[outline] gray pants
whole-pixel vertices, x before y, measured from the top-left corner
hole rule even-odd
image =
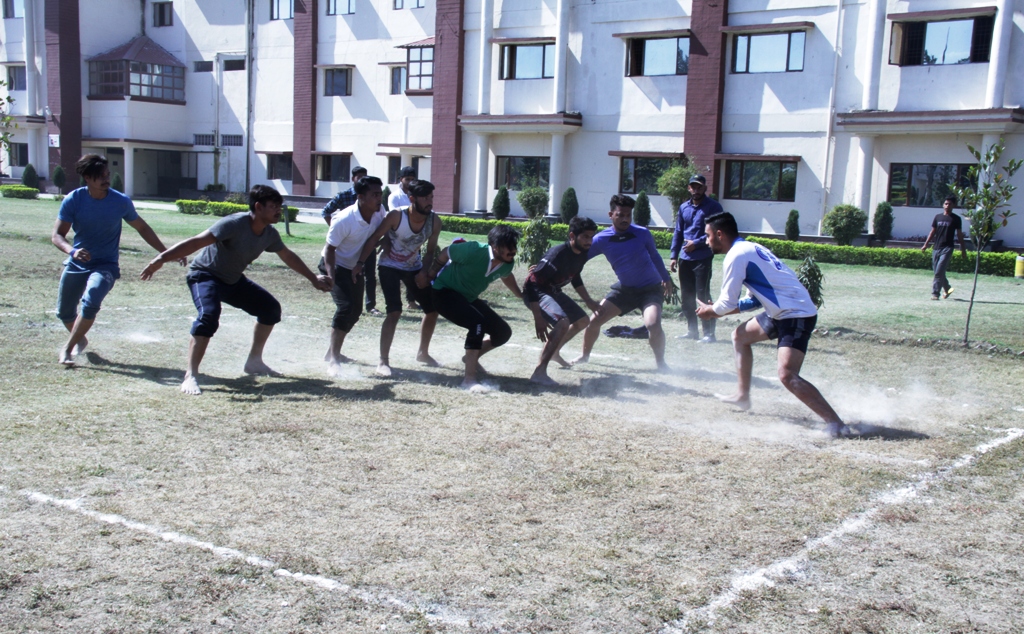
[[[953,253],[953,246],[949,247],[937,248],[933,248],[933,264],[934,276],[932,288],[932,295],[937,298],[940,294],[940,291],[948,291],[951,287],[946,276],[946,272]]]
[[[699,260],[692,260],[678,259],[678,266],[681,300],[681,309],[688,322],[688,332],[690,336],[696,338],[698,331],[698,319],[695,312],[697,307],[696,300],[699,299],[707,304],[712,302],[710,287],[713,266],[713,256]],[[714,336],[717,319],[700,320],[704,336]]]

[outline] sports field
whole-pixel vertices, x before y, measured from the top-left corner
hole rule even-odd
[[[391,353],[394,378],[374,377],[381,319],[364,316],[346,341],[344,352],[355,360],[341,377],[328,377],[323,359],[334,304],[268,253],[249,272],[282,302],[285,316],[272,335],[264,357],[284,378],[251,378],[241,373],[252,330],[252,318],[227,307],[203,364],[202,397],[179,393],[193,308],[179,267],[166,266],[150,283],[136,280],[153,251],[127,226],[122,244],[122,277],[104,303],[79,366],[59,366],[56,351],[67,335],[53,314],[62,256],[48,241],[58,203],[2,199],[0,209],[0,631],[106,632],[1016,632],[1024,609],[1024,364],[1015,353],[1024,349],[1022,286],[1014,279],[982,277],[971,335],[986,347],[966,351],[944,342],[962,336],[970,278],[952,274],[953,298],[932,302],[929,272],[825,265],[826,300],[803,372],[863,436],[834,442],[821,431],[821,423],[777,382],[773,345],[755,345],[753,409],[738,413],[712,397],[735,387],[731,346],[678,340],[686,323],[667,315],[669,374],[657,374],[647,342],[600,337],[589,365],[550,372],[562,387],[543,389],[528,382],[540,348],[528,311],[499,283],[484,296],[514,327],[510,343],[483,358],[493,393],[459,391],[464,332],[440,320],[431,351],[444,367],[427,369],[414,361],[419,315],[404,315]],[[141,210],[167,245],[207,228],[214,219]],[[326,226],[293,224],[288,246],[314,266]],[[592,295],[602,297],[613,277],[604,260],[591,263],[582,275]],[[718,324],[723,342],[739,317]],[[635,313],[610,324],[641,325]]]

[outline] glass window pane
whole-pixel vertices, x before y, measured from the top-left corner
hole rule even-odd
[[[748,54],[749,36],[737,36],[736,41],[736,49],[734,61],[734,72],[739,73],[743,73],[747,72],[747,60]]]
[[[678,38],[677,44],[676,74],[683,75],[688,74],[689,48],[689,38]]]
[[[543,47],[544,59],[544,71],[543,76],[549,78],[554,78],[555,52],[555,44],[548,44]]]
[[[633,176],[635,163],[636,159],[633,158],[623,157],[621,161],[620,188],[620,192],[625,193],[635,193],[634,180]]]
[[[433,60],[433,54],[434,50],[433,47],[425,47],[420,49],[422,56],[422,60]]]
[[[526,79],[541,78],[543,67],[543,47],[539,46],[517,46],[516,51],[515,74],[515,79]]]
[[[650,195],[660,195],[657,186],[657,179],[670,168],[670,159],[648,158],[638,158],[636,165],[636,177],[635,190],[638,194],[641,190]]]
[[[913,165],[910,176],[909,189],[909,205],[920,207],[940,207],[946,195],[950,193],[949,184],[955,182],[958,176],[958,165]]]
[[[643,71],[643,75],[647,76],[670,75],[676,74],[677,43],[675,39],[645,40]]]
[[[801,31],[799,32],[794,32],[790,34],[789,58],[788,71],[803,71],[803,62],[805,38],[805,32]]]
[[[748,200],[773,200],[778,187],[780,163],[768,161],[745,161],[743,165],[743,178],[741,198]]]
[[[780,182],[776,194],[773,198],[780,201],[795,201],[797,167],[797,163],[783,163],[782,168]]]
[[[926,28],[924,57],[923,64],[930,65],[953,64],[969,63],[974,22],[972,19],[941,22],[928,23]]]
[[[421,78],[421,89],[426,90],[432,89],[432,76],[425,76]]]
[[[742,163],[738,161],[727,161],[727,172],[726,176],[727,182],[727,186],[726,197],[736,199],[740,198],[741,192]]]
[[[750,36],[750,60],[748,69],[750,73],[771,72],[781,72],[786,70],[786,64],[789,41],[788,33]]]

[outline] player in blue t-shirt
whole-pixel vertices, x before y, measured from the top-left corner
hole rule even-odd
[[[76,189],[63,200],[51,237],[52,244],[68,255],[58,291],[57,315],[71,335],[59,352],[59,363],[73,365],[75,356],[86,348],[87,342],[86,334],[92,326],[103,300],[120,276],[118,262],[122,220],[132,226],[149,245],[161,252],[166,248],[152,229],[137,213],[132,202],[126,195],[110,188],[110,174],[107,158],[94,154],[87,154],[76,163],[76,171],[84,180],[87,186]],[[74,231],[73,243],[66,238],[70,230]],[[80,316],[78,310],[79,301],[82,307]]]

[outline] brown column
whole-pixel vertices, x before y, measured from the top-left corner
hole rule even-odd
[[[462,145],[462,132],[458,122],[458,116],[461,112],[463,95],[464,49],[464,0],[437,0],[436,7],[433,91],[433,116],[431,162],[431,179],[436,188],[434,196],[434,209],[440,212],[455,213],[459,211],[459,198],[461,177],[460,168]]]
[[[315,192],[315,163],[316,99],[317,71],[316,67],[318,31],[318,9],[316,0],[295,0],[293,26],[294,42],[293,139],[292,157],[293,161],[292,178],[292,195],[312,196]]]
[[[721,32],[721,27],[728,25],[728,0],[694,0],[692,4],[689,69],[688,73],[684,137],[684,151],[692,165],[703,171],[706,166],[712,169],[707,175],[709,191],[718,193],[719,177],[719,167],[713,156],[721,150],[722,119],[727,35]]]
[[[79,179],[75,172],[75,164],[82,154],[82,104],[83,94],[81,80],[83,69],[80,47],[79,16],[79,0],[46,0],[44,21],[45,31],[47,86],[47,105],[53,114],[47,124],[47,134],[60,135],[60,148],[49,148],[49,165],[40,170],[47,172],[39,176],[49,179],[52,167],[58,164],[62,166],[67,175],[65,193],[78,187]]]

